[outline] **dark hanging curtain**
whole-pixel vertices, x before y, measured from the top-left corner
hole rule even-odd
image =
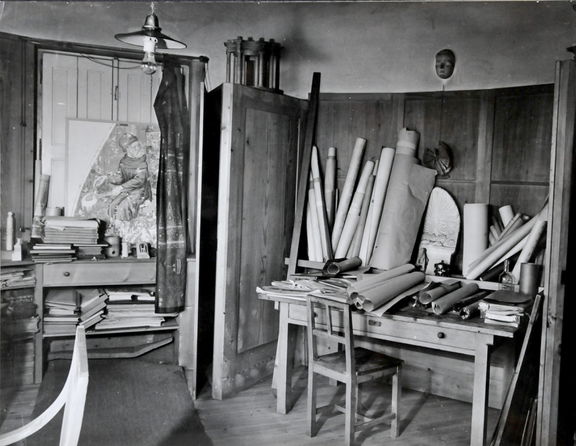
[[[157,262],[156,285],[156,312],[161,313],[178,312],[184,310],[185,300],[187,237],[187,189],[190,122],[187,108],[184,84],[185,79],[180,66],[168,57],[164,57],[163,77],[154,104],[161,134],[160,157],[157,190]]]

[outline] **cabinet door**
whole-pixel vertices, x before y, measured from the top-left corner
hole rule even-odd
[[[566,404],[565,409],[574,404],[569,392],[573,384],[571,376],[565,375],[561,384],[561,351],[569,352],[573,344],[569,343],[562,344],[563,332],[564,328],[565,341],[571,341],[573,330],[569,324],[563,327],[564,314],[573,316],[574,306],[573,299],[566,299],[567,293],[566,287],[573,287],[569,266],[574,260],[574,237],[569,238],[569,230],[573,221],[574,201],[572,170],[574,165],[574,145],[576,118],[576,62],[569,60],[557,62],[556,71],[552,134],[552,146],[550,164],[550,187],[544,289],[546,299],[543,310],[543,336],[541,349],[537,420],[539,420],[536,443],[544,446],[557,444],[559,421],[559,408]],[[566,418],[563,422],[568,424],[569,431],[573,432],[573,420]],[[565,353],[563,361],[569,361],[569,356]]]
[[[78,97],[78,105],[77,118],[89,120],[113,120],[113,60],[110,58],[77,56],[78,76],[78,81],[77,85]]]
[[[45,53],[42,58],[42,71],[41,96],[42,105],[41,128],[42,150],[42,174],[51,175],[51,182],[48,200],[48,206],[65,206],[65,182],[66,124],[68,118],[76,118],[78,110],[78,95],[77,88],[78,80],[77,57],[70,55]]]
[[[115,111],[117,120],[125,122],[146,123],[153,125],[157,125],[157,119],[153,109],[153,104],[160,84],[162,73],[160,69],[152,75],[145,74],[140,68],[140,61],[118,61],[117,87],[115,89],[116,110]]]
[[[250,385],[272,372],[278,326],[278,317],[272,303],[259,300],[255,288],[286,277],[284,260],[288,254],[294,216],[294,208],[300,101],[289,97],[239,85],[224,84],[222,90],[222,103],[218,195],[213,376],[213,396],[219,399]]]

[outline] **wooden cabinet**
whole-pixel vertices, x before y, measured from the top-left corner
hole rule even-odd
[[[109,259],[101,262],[83,261],[77,261],[59,264],[36,264],[36,281],[35,298],[39,309],[43,308],[46,292],[51,288],[74,287],[72,288],[93,287],[104,288],[112,286],[133,286],[154,285],[156,278],[156,259],[145,260],[125,259]],[[100,330],[94,330],[88,329],[86,334],[89,338],[93,336],[108,337],[106,336],[130,333],[139,334],[161,332],[178,332],[179,326],[177,319],[169,318],[161,327],[136,327]],[[53,335],[48,336],[43,333],[43,324],[40,322],[40,334],[37,339],[36,358],[35,357],[37,379],[38,383],[42,378],[42,365],[46,360],[44,343],[49,339],[54,339]],[[156,341],[145,339],[139,349],[132,348],[125,351],[124,357],[137,356],[139,351],[146,352],[153,348]],[[173,339],[178,344],[178,336]],[[189,364],[180,364],[186,367]],[[161,342],[157,345],[166,344]]]
[[[200,233],[200,306],[213,302],[214,308],[200,308],[201,315],[214,313],[212,390],[214,398],[221,398],[253,383],[270,373],[273,366],[277,333],[277,318],[272,303],[257,299],[256,286],[266,284],[286,274],[284,259],[288,254],[294,216],[294,202],[301,103],[298,99],[250,87],[226,83],[207,95],[203,154],[202,193],[202,219]]]

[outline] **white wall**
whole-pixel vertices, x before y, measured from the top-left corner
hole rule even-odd
[[[322,72],[321,90],[327,92],[388,92],[441,90],[442,84],[433,71],[433,57],[437,50],[448,47],[455,51],[457,58],[456,74],[446,83],[446,89],[469,89],[547,83],[553,82],[555,60],[570,57],[565,48],[576,41],[576,14],[568,1],[460,2],[248,2],[156,2],[156,11],[164,32],[189,44],[182,54],[209,56],[210,88],[224,82],[225,64],[225,41],[240,36],[278,40],[285,48],[281,61],[280,87],[288,94],[305,97],[309,91],[313,71]],[[0,31],[40,38],[113,46],[126,46],[114,39],[113,34],[140,29],[150,6],[148,2],[28,1],[0,1]]]

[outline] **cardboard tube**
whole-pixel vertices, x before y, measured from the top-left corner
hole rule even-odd
[[[374,167],[374,161],[367,161],[362,171],[362,173],[352,201],[349,207],[346,219],[335,253],[335,258],[341,258],[346,256],[359,221],[362,204],[368,182],[372,174]]]
[[[416,243],[424,211],[435,182],[436,171],[419,165],[414,157],[396,152],[394,161],[373,252],[369,264],[377,268],[388,269],[409,262]]]
[[[498,211],[499,211],[500,218],[504,227],[511,221],[515,214],[511,205],[506,205],[501,207],[500,207]]]
[[[359,256],[362,258],[364,264],[368,263],[372,254],[384,203],[395,154],[395,149],[391,148],[383,147],[381,153],[369,208]]]
[[[333,226],[331,239],[333,248],[334,247],[338,246],[350,203],[352,199],[353,191],[360,166],[361,159],[363,155],[366,143],[366,139],[358,137],[356,140],[344,185],[339,201]]]
[[[508,223],[504,228],[499,237],[500,239],[505,237],[523,224],[524,222],[522,218],[522,214],[521,213],[517,213]]]
[[[457,280],[453,280],[442,283],[434,288],[426,290],[421,291],[418,296],[418,300],[423,304],[428,304],[445,295],[461,287],[461,282]]]
[[[494,245],[494,249],[488,256],[483,256],[475,267],[468,271],[466,278],[470,280],[474,280],[481,274],[491,266],[503,255],[505,254],[519,242],[528,235],[530,231],[538,219],[536,216],[516,230],[508,236],[501,240],[501,243]],[[538,215],[547,215],[548,204],[547,203]]]
[[[512,274],[517,281],[519,280],[521,269],[521,265],[530,261],[535,249],[538,242],[544,231],[547,223],[545,215],[543,219],[541,215],[540,215],[538,220],[533,227],[530,232],[527,238],[526,242],[514,267],[512,271]]]
[[[432,302],[432,309],[435,314],[439,315],[444,314],[450,310],[454,304],[467,297],[477,292],[479,288],[477,284],[473,283],[468,283],[463,285],[458,289],[447,294]]]
[[[320,237],[320,233],[318,220],[317,213],[316,198],[312,183],[312,179],[310,177],[310,185],[308,193],[309,208],[311,219],[311,231],[309,235],[309,243],[312,242],[313,246],[313,251],[315,258],[309,260],[321,261],[323,260],[322,255],[322,249]]]
[[[313,146],[311,157],[311,168],[314,192],[315,192],[317,215],[322,251],[322,255],[325,261],[326,260],[333,258],[333,252],[330,237],[327,219],[321,180],[318,156],[318,151],[316,146]]]
[[[323,270],[324,275],[329,276],[335,276],[343,272],[349,271],[357,268],[361,266],[361,259],[358,257],[354,257],[339,261],[328,261],[324,267]]]
[[[372,274],[365,274],[354,283],[348,286],[347,291],[348,295],[352,297],[352,294],[362,294],[365,290],[380,286],[384,282],[392,278],[405,274],[407,274],[415,270],[414,265],[409,264],[405,264],[380,273]]]
[[[463,222],[463,252],[462,271],[465,276],[470,267],[470,263],[480,257],[488,246],[488,204],[484,203],[465,203],[463,213],[464,213]]]
[[[365,233],[367,216],[370,204],[376,175],[378,167],[378,161],[375,161],[373,170],[368,182],[364,196],[360,213],[360,218],[347,254],[348,258],[359,256],[360,252],[363,235]],[[364,264],[366,259],[361,259]]]
[[[39,181],[39,185],[34,204],[34,216],[39,217],[44,216],[45,210],[47,205],[50,182],[50,175],[41,175]]]
[[[361,309],[368,311],[373,311],[406,290],[424,281],[425,275],[423,272],[415,271],[410,273],[395,277],[381,283],[379,287],[365,291],[362,295],[364,299],[361,303]]]
[[[324,194],[326,205],[326,214],[329,227],[332,226],[334,219],[335,199],[336,181],[337,162],[336,155],[336,147],[329,147],[327,156],[324,180]]]

